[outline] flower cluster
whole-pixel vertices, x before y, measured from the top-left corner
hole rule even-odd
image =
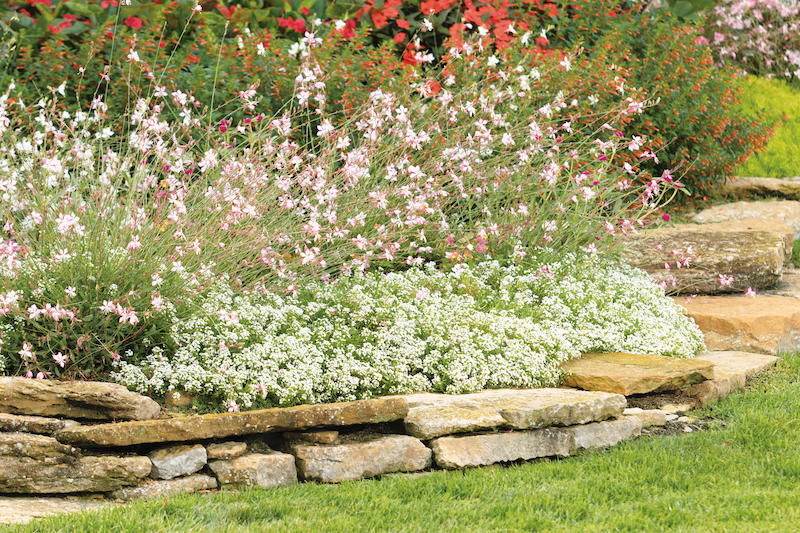
[[[561,380],[560,363],[592,351],[657,353],[688,358],[704,349],[702,333],[644,272],[589,257],[568,256],[553,264],[502,266],[498,261],[485,261],[444,272],[432,264],[395,273],[359,273],[330,282],[314,282],[299,290],[295,298],[235,294],[228,284],[219,284],[204,297],[201,314],[173,326],[171,335],[179,347],[173,356],[158,348],[138,366],[121,360],[114,378],[135,390],[165,392],[177,390],[218,397],[247,407],[258,401],[273,405],[338,401],[417,391],[463,393],[488,388],[554,386]]]
[[[800,80],[800,4],[794,0],[722,0],[709,15],[709,29],[706,40],[712,47],[721,63],[732,63],[747,72],[772,77],[776,75],[782,78],[796,81]]]

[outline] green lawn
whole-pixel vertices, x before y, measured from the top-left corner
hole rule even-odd
[[[132,504],[103,512],[50,518],[8,530],[24,532],[150,532],[321,532],[336,531],[471,532],[562,531],[566,532],[647,531],[794,531],[800,528],[800,450],[800,353],[783,358],[777,371],[753,384],[747,392],[737,393],[698,414],[723,419],[725,427],[673,437],[644,437],[609,450],[568,459],[455,472],[440,471],[417,477],[396,477],[334,485],[303,484],[278,490],[189,495]]]

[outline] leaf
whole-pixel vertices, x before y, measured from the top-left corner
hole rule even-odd
[[[691,2],[686,0],[678,0],[672,7],[672,14],[677,17],[689,20],[689,19],[698,18],[698,14]]]
[[[325,18],[347,20],[353,17],[355,14],[362,6],[355,2],[346,2],[331,2],[327,7],[325,11]]]
[[[67,8],[70,12],[88,17],[95,14],[105,11],[99,4],[89,4],[82,0],[72,0],[67,4]]]
[[[222,16],[218,14],[210,12],[206,12],[203,16],[204,21],[209,24],[214,25],[220,25],[224,26],[228,21]],[[237,10],[234,14],[238,14]],[[246,15],[243,12],[242,16]]]

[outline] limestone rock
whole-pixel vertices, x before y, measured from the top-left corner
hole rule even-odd
[[[716,229],[703,225],[692,227],[685,225],[678,228],[662,228],[658,230],[641,232],[629,238],[629,247],[624,253],[625,259],[632,265],[648,272],[658,281],[667,281],[671,276],[677,278],[677,285],[673,290],[689,294],[710,294],[724,292],[742,291],[748,288],[759,289],[774,286],[780,280],[786,251],[785,235],[768,231],[757,231]],[[687,266],[678,269],[675,263],[682,257],[671,252],[684,253],[689,247],[693,248],[694,260]],[[736,279],[731,285],[723,287],[718,279],[720,275],[732,276]],[[665,267],[665,263],[671,264],[669,271]]]
[[[800,201],[781,201],[759,202],[741,201],[707,208],[692,217],[693,222],[700,224],[706,224],[730,221],[738,222],[743,226],[753,223],[757,224],[766,221],[771,222],[778,221],[784,223],[790,227],[796,235],[800,236]]]
[[[43,460],[47,458],[64,458],[65,456],[76,457],[80,454],[80,450],[68,445],[64,445],[52,437],[18,432],[0,433],[0,456],[14,457],[18,458],[25,457],[37,460]]]
[[[783,275],[781,280],[775,287],[763,291],[759,291],[759,295],[778,296],[783,296],[796,298],[800,298],[800,270],[793,268],[791,269],[784,269]]]
[[[276,452],[265,454],[249,454],[230,460],[219,460],[210,462],[209,466],[217,478],[222,487],[241,486],[255,486],[263,488],[270,488],[297,483],[297,472],[295,464],[295,459],[292,455]]]
[[[570,455],[572,448],[572,434],[570,429],[560,428],[548,428],[536,430],[458,437],[443,437],[433,440],[431,445],[437,466],[450,469],[483,466],[497,463],[532,459],[551,456],[566,457]]]
[[[228,460],[241,456],[247,451],[247,444],[243,442],[228,441],[228,442],[210,444],[206,446],[207,458],[209,460],[219,459]]]
[[[107,507],[113,507],[115,503],[101,499],[70,499],[51,497],[16,496],[12,497],[0,497],[0,524],[25,524],[35,519],[58,514],[74,513],[99,509]]]
[[[267,409],[266,410],[189,416],[179,418],[116,423],[60,430],[55,435],[60,442],[89,446],[129,446],[134,444],[190,441],[273,432],[278,432],[330,426],[343,426],[393,421],[405,417],[409,408],[401,396],[349,402]]]
[[[739,178],[729,179],[716,190],[723,195],[731,195],[736,196],[744,194],[752,194],[764,196],[784,198],[792,200],[800,200],[800,178],[785,178],[781,179],[773,178],[751,177],[737,177]]]
[[[640,435],[643,425],[642,420],[634,416],[624,416],[618,419],[577,426],[570,428],[573,438],[573,453],[585,450],[594,450],[613,446],[624,440],[628,440]]]
[[[207,456],[206,449],[200,444],[190,445],[173,446],[156,450],[150,453],[148,456],[152,463],[152,470],[150,476],[156,479],[168,480],[180,476],[191,474],[201,469],[207,463]]]
[[[282,435],[287,441],[299,441],[308,443],[327,444],[333,444],[339,441],[339,431],[313,431],[309,432],[287,432]]]
[[[418,393],[404,396],[409,405],[409,415],[414,423],[412,428],[425,438],[445,428],[449,431],[471,431],[496,428],[500,419],[488,416],[493,410],[503,418],[503,427],[518,429],[533,429],[551,426],[568,426],[602,420],[619,416],[626,406],[625,398],[620,395],[600,392],[552,388],[522,390],[512,389],[487,390],[463,395],[452,395],[428,393]],[[470,410],[481,414],[481,418],[462,415]],[[485,420],[484,425],[476,424],[477,420]],[[458,417],[449,417],[454,411]]]
[[[666,417],[667,413],[659,409],[649,409],[645,410],[640,408],[628,408],[623,412],[623,416],[636,417],[642,422],[642,428],[647,428],[653,426],[662,426],[666,425]]]
[[[159,497],[182,493],[193,493],[202,490],[216,489],[218,485],[215,478],[207,475],[199,474],[192,475],[175,479],[163,480],[147,480],[141,485],[134,487],[128,487],[116,490],[110,494],[111,498],[127,501],[137,499]]]
[[[711,296],[697,297],[688,302],[683,298],[675,298],[674,301],[685,308],[689,317],[693,319],[704,334],[706,347],[710,351],[740,351],[773,354],[783,351],[794,351],[800,347],[800,308],[796,298],[779,296],[768,296],[758,294],[754,297],[733,297]]]
[[[777,364],[778,358],[773,356],[753,353],[727,351],[729,352],[705,352],[697,357],[715,363],[712,380],[694,385],[686,391],[688,395],[694,397],[701,406],[712,403],[734,391],[743,388],[747,378],[755,374],[766,370]]]
[[[664,411],[667,415],[667,420],[671,420],[675,418],[670,418],[670,415],[676,416],[692,410],[697,407],[697,402],[693,400],[688,403],[682,403],[676,404],[668,403],[661,405],[660,410]]]
[[[0,411],[12,414],[47,416],[104,420],[117,419],[148,420],[157,417],[160,411],[159,405],[152,399],[130,391],[121,385],[104,382],[39,380],[15,377],[0,377]]]
[[[151,472],[151,461],[146,457],[137,456],[123,457],[100,456],[96,457],[65,458],[64,462],[55,462],[46,460],[37,460],[30,458],[0,457],[0,493],[14,493],[27,494],[32,493],[45,494],[91,492],[111,492],[123,486],[136,484]]]
[[[408,472],[426,469],[431,463],[431,450],[414,437],[403,435],[392,435],[358,442],[352,442],[333,445],[309,445],[297,444],[291,445],[292,452],[297,458],[297,467],[302,478],[327,483],[334,483],[371,477],[394,472],[404,471]]]
[[[713,374],[713,363],[692,359],[681,359],[650,354],[606,353],[602,354],[584,354],[581,358],[563,363],[561,367],[567,374],[563,385],[589,390],[611,392],[629,396],[635,394],[672,391],[684,389],[694,384],[711,378]]]
[[[499,427],[506,424],[506,420],[495,409],[453,405],[429,405],[410,408],[408,416],[404,420],[406,430],[413,436],[426,440],[436,437],[464,432],[468,432]]]
[[[59,430],[71,427],[77,427],[80,425],[77,421],[54,418],[34,416],[15,415],[4,413],[0,413],[0,431],[5,432],[20,432],[50,435]]]

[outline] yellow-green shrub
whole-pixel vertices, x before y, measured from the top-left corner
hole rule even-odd
[[[779,178],[800,176],[800,90],[783,81],[749,76],[739,82],[744,90],[740,97],[740,107],[746,114],[762,117],[764,122],[776,124],[776,133],[763,150],[755,154],[736,170],[736,174],[740,176],[770,177]]]

